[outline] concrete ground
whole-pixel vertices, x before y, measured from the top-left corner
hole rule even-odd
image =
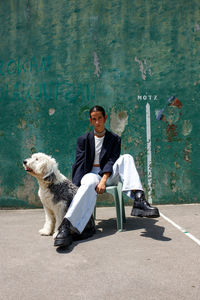
[[[52,237],[41,237],[37,231],[43,226],[44,216],[43,210],[0,210],[0,299],[30,300],[35,299],[47,300],[55,299],[80,300],[139,299],[165,299],[169,300],[176,299],[200,299],[200,246],[162,217],[158,219],[136,218],[130,216],[131,207],[126,207],[127,220],[126,231],[120,233],[116,232],[115,207],[97,208],[97,218],[96,222],[97,234],[88,240],[74,243],[68,250],[61,251],[54,248]],[[196,205],[159,206],[160,212],[191,233],[200,240],[200,205]]]

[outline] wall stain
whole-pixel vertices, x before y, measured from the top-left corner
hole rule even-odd
[[[30,11],[30,5],[29,0],[26,0],[26,9],[25,13],[27,20],[30,20],[30,14],[31,16]]]
[[[190,121],[188,120],[184,120],[184,122],[182,128],[182,134],[185,136],[189,135],[191,133],[192,129],[192,125]]]
[[[19,119],[19,125],[18,123],[17,128],[22,129],[23,129],[27,128],[27,124],[25,120],[23,119]]]
[[[141,138],[135,138],[134,141],[134,146],[136,147],[143,144],[143,142]]]
[[[166,133],[169,142],[176,141],[176,138],[178,134],[177,128],[178,129],[177,125],[175,125],[179,120],[182,114],[180,110],[182,107],[183,106],[180,100],[174,96],[173,96],[169,98],[166,105],[160,110],[156,110],[156,118],[157,120],[161,120],[166,123]]]
[[[180,169],[180,164],[179,166],[178,162],[174,162],[174,164],[176,168],[176,169]]]
[[[128,116],[127,111],[119,111],[115,112],[113,108],[112,109],[110,117],[110,127],[112,131],[120,136],[121,136],[124,131],[126,126],[128,123]]]
[[[192,163],[192,161],[190,157],[190,156],[192,152],[192,144],[186,143],[186,145],[184,149],[184,160],[187,162]]]
[[[102,68],[99,66],[99,60],[96,52],[93,53],[94,57],[94,64],[96,69],[95,70],[94,75],[96,75],[99,79],[101,71],[100,69]]]
[[[54,108],[50,108],[48,112],[51,117],[55,112],[55,109]]]
[[[194,29],[196,32],[200,30],[200,28],[199,24],[196,23]]]
[[[27,200],[30,205],[33,205],[42,206],[41,202],[40,202],[39,198],[35,192],[36,186],[36,182],[34,178],[29,175],[27,175],[23,180],[23,185],[18,187],[15,191],[16,195],[17,193],[17,198],[20,199]]]
[[[177,185],[176,187],[177,181],[177,177],[176,173],[172,171],[171,173],[170,171],[170,185],[172,192],[177,192]]]
[[[3,193],[3,188],[1,187],[2,183],[1,178],[0,181],[0,197]]]
[[[167,124],[166,131],[168,137],[168,141],[171,142],[176,139],[173,139],[178,135],[177,130],[177,126],[173,124]]]
[[[142,79],[145,80],[146,80],[147,74],[149,74],[149,76],[152,76],[152,72],[150,66],[148,66],[147,61],[145,58],[144,63],[136,57],[135,56],[135,60],[139,65],[139,69],[142,75]]]
[[[35,136],[31,136],[31,137],[26,139],[25,143],[27,148],[30,149],[34,147],[35,146],[36,138]]]

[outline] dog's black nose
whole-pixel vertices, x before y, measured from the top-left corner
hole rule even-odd
[[[26,159],[25,161],[24,159],[23,164],[26,165],[27,163]]]

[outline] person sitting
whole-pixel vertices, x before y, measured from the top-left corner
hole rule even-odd
[[[132,156],[128,154],[120,155],[121,147],[121,138],[116,134],[109,131],[105,128],[105,124],[107,116],[103,107],[96,105],[90,109],[90,124],[94,126],[94,130],[79,137],[77,141],[76,158],[72,168],[72,182],[79,187],[63,220],[59,227],[59,231],[54,242],[54,246],[69,246],[72,242],[72,231],[81,235],[85,228],[87,237],[93,235],[95,231],[94,222],[92,216],[96,203],[97,195],[105,192],[106,186],[117,185],[119,179],[122,183],[122,191],[134,201],[131,213],[132,216],[155,218],[159,217],[159,212],[158,208],[152,206],[146,201],[144,191]]]

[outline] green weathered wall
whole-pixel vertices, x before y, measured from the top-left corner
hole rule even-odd
[[[200,127],[199,116],[200,100],[199,96],[200,78],[200,0],[150,0],[92,0],[61,0],[57,1],[39,0],[0,0],[0,19],[1,23],[0,34],[0,102],[1,106],[0,117],[0,206],[22,206],[32,207],[40,205],[37,195],[37,181],[25,172],[21,162],[33,152],[42,152],[53,155],[59,163],[60,171],[71,178],[71,167],[74,160],[76,140],[78,136],[89,130],[88,109],[95,104],[104,105],[109,115],[107,126],[122,136],[122,152],[133,154],[146,191],[147,189],[146,105],[150,103],[151,115],[152,160],[152,183],[154,203],[187,203],[200,201],[199,182],[200,169],[199,148],[199,131]],[[169,97],[175,95],[177,99],[171,105],[167,105]],[[163,109],[163,118],[159,120],[159,111]]]

